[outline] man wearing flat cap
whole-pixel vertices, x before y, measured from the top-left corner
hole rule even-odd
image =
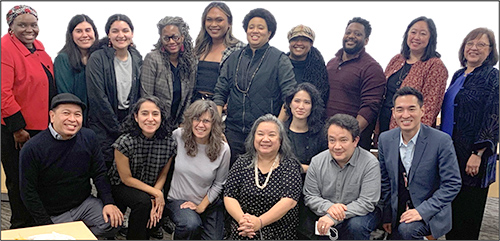
[[[325,105],[328,99],[329,91],[328,75],[324,59],[320,52],[313,45],[315,38],[315,33],[311,28],[303,25],[298,25],[290,30],[287,35],[289,43],[290,52],[286,54],[288,55],[294,68],[293,69],[297,83],[298,84],[305,82],[309,82],[315,86],[321,94],[321,98]]]
[[[20,184],[21,198],[38,225],[78,221],[82,220],[97,237],[113,237],[117,230],[116,228],[122,224],[123,215],[114,204],[109,181],[106,175],[107,171],[95,133],[90,129],[82,128],[83,117],[82,112],[86,106],[78,97],[69,93],[62,93],[55,96],[51,101],[50,123],[48,128],[29,140],[22,149],[20,155]],[[91,194],[91,178],[98,192],[98,199]]]

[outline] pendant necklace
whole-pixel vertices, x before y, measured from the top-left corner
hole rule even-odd
[[[246,94],[248,93],[250,87],[253,80],[263,61],[270,47],[267,47],[256,69],[253,73],[251,77],[247,87],[246,90],[243,90],[239,87],[238,82],[238,74],[241,61],[244,51],[241,52],[236,68],[235,79],[235,85],[236,87],[241,93]]]
[[[260,185],[258,175],[258,163],[255,164],[255,181],[258,188],[263,189],[267,186],[270,176],[273,171],[274,167],[277,162],[278,158],[279,160],[279,155],[277,155],[271,167],[269,172],[268,173],[265,181],[263,185]]]

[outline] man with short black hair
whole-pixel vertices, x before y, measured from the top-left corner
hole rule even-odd
[[[381,184],[379,163],[373,154],[357,146],[359,139],[359,124],[355,118],[346,114],[336,114],[328,120],[325,126],[327,131],[328,149],[313,157],[307,172],[303,190],[305,204],[313,213],[308,215],[308,220],[303,223],[305,231],[313,234],[316,227],[320,235],[326,235],[332,226],[338,231],[338,239],[362,239],[369,240],[371,231],[375,230],[378,223],[380,212],[375,209],[380,197]],[[315,239],[319,237],[305,233],[307,237]],[[317,221],[317,225],[313,224]]]
[[[386,84],[386,78],[383,70],[378,62],[365,52],[365,47],[368,43],[372,29],[370,23],[366,20],[359,17],[355,17],[348,22],[343,39],[343,48],[338,51],[333,59],[329,61],[326,67],[328,74],[330,90],[329,98],[326,104],[326,113],[328,117],[332,116],[338,113],[348,114],[354,117],[358,120],[361,133],[358,145],[369,151],[371,148],[372,136],[379,110],[381,106]]]
[[[20,157],[20,184],[21,198],[38,225],[68,222],[82,220],[97,237],[113,237],[117,230],[116,227],[121,226],[123,219],[123,214],[114,204],[109,181],[107,177],[107,171],[95,133],[90,129],[82,128],[83,116],[82,112],[86,106],[78,97],[69,93],[61,93],[54,97],[51,104],[49,127],[28,141],[21,150]],[[91,195],[91,178],[96,187],[99,199]]]
[[[458,193],[461,187],[461,177],[452,141],[449,135],[443,132],[427,126],[421,123],[425,107],[422,94],[417,90],[411,87],[403,87],[397,91],[393,97],[394,106],[392,111],[398,127],[394,129],[384,132],[380,135],[378,150],[382,180],[382,194],[380,203],[383,207],[383,227],[388,233],[392,233],[392,239],[421,239],[425,236],[431,235],[437,239],[447,233],[451,228],[452,216],[451,203]]]

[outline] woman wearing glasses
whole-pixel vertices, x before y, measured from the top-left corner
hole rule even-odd
[[[146,55],[142,68],[141,75],[141,96],[153,95],[158,97],[165,102],[167,110],[167,114],[171,117],[175,125],[181,124],[184,110],[189,106],[195,82],[196,72],[196,59],[193,49],[192,39],[189,33],[189,27],[181,17],[174,17],[166,16],[157,23],[159,38],[152,51]]]
[[[478,239],[487,197],[489,186],[495,179],[496,150],[498,142],[499,124],[499,70],[493,67],[498,63],[498,53],[494,34],[491,30],[484,28],[478,28],[471,31],[464,39],[459,51],[459,60],[463,68],[455,72],[444,98],[441,115],[442,119],[441,130],[447,133],[452,137],[460,169],[462,181],[462,186],[459,193],[452,203],[452,230],[446,235],[446,239],[458,240],[456,239],[474,240]]]
[[[175,224],[174,239],[185,240],[195,239],[212,240],[222,240],[224,225],[224,208],[221,196],[222,190],[228,174],[230,154],[229,145],[222,138],[222,120],[217,112],[217,108],[214,102],[207,100],[197,100],[185,111],[183,127],[173,131],[173,137],[178,143],[173,175],[170,189],[167,198],[166,207],[170,214],[170,218]]]
[[[448,72],[440,57],[441,55],[436,51],[437,39],[437,31],[433,20],[424,16],[422,16],[413,20],[408,26],[404,35],[402,45],[401,52],[392,58],[385,70],[387,81],[385,97],[379,116],[378,130],[376,134],[396,127],[396,123],[391,113],[391,109],[393,106],[392,97],[399,88],[406,86],[412,87],[420,91],[424,95],[425,110],[422,119],[422,123],[431,126],[435,126],[436,119],[440,109],[445,91]]]

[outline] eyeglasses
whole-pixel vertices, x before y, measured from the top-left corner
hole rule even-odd
[[[173,35],[171,36],[164,36],[163,39],[164,41],[169,42],[170,40],[171,39],[175,41],[176,42],[178,42],[181,38],[181,37],[177,35]]]
[[[466,43],[466,47],[468,48],[472,48],[474,45],[479,49],[483,49],[487,47],[489,47],[492,45],[489,45],[483,42],[479,42],[475,43],[471,41],[470,41]]]
[[[205,125],[212,123],[212,120],[206,119],[201,119],[198,117],[194,117],[193,119],[193,123],[197,123],[199,124],[201,122]]]

